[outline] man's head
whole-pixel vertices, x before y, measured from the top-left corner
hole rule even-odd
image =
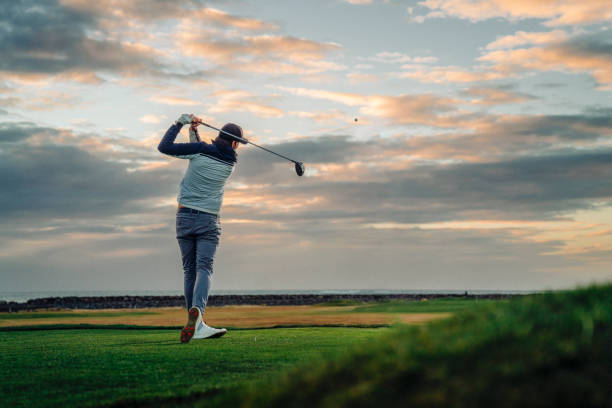
[[[218,143],[226,144],[227,145],[231,145],[233,149],[237,149],[239,142],[223,132],[227,132],[228,133],[243,139],[243,132],[241,127],[235,124],[231,123],[226,123],[222,128],[222,132],[219,132],[219,134],[215,140]]]

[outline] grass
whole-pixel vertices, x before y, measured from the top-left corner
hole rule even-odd
[[[179,345],[176,330],[145,329],[126,324],[120,327],[98,325],[75,330],[51,317],[47,320],[63,330],[36,330],[5,326],[0,331],[0,393],[6,406],[155,406],[246,407],[482,407],[612,406],[612,351],[612,285],[537,295],[506,301],[439,299],[422,302],[398,302],[337,306],[333,314],[326,307],[296,308],[219,308],[217,317],[229,319],[232,315],[237,326],[258,317],[268,325],[284,324],[302,310],[320,324],[335,324],[339,315],[351,320],[356,316],[416,316],[455,313],[454,317],[425,325],[375,329],[369,328],[315,327],[235,330],[221,339]],[[32,325],[46,319],[26,319],[22,323]],[[135,321],[144,322],[148,317],[134,316]]]
[[[231,328],[254,328],[286,326],[302,326],[306,327],[335,325],[354,326],[371,326],[390,325],[397,321],[413,324],[420,324],[438,318],[449,317],[441,313],[415,313],[389,312],[373,313],[366,311],[352,312],[358,305],[344,306],[261,306],[243,306],[208,307],[206,311],[206,319],[209,324]],[[71,327],[83,325],[129,325],[168,327],[182,327],[187,312],[181,307],[169,307],[167,308],[119,310],[62,310],[9,313],[0,313],[0,330],[4,330],[8,327],[39,326],[47,325],[51,328],[60,325]],[[475,300],[471,305],[478,305]]]
[[[189,405],[202,396],[225,395],[226,391],[246,382],[276,375],[290,367],[341,354],[355,345],[381,336],[390,329],[373,327],[391,324],[401,312],[382,313],[350,312],[354,308],[376,305],[343,302],[331,305],[283,307],[243,306],[208,308],[207,317],[212,324],[238,328],[221,339],[185,345],[178,344],[178,331],[167,329],[180,327],[184,322],[184,310],[177,308],[126,310],[59,310],[0,314],[0,394],[4,396],[1,404],[18,407],[122,405]],[[439,315],[414,314],[416,323],[422,323]],[[251,328],[254,324],[263,327],[286,327],[266,330]],[[289,328],[285,326],[304,326],[315,325],[320,327]],[[333,327],[350,324],[361,328]]]
[[[3,397],[2,404],[13,407],[29,407],[56,406],[69,407],[105,405],[122,402],[132,405],[139,401],[146,407],[155,398],[176,398],[214,394],[220,389],[234,386],[245,381],[272,375],[293,365],[306,363],[320,355],[329,357],[359,343],[379,336],[388,329],[312,328],[232,331],[220,339],[198,341],[185,345],[178,343],[178,332],[174,330],[49,330],[42,331],[14,330],[0,332],[0,393]]]
[[[507,302],[484,303],[482,307],[466,310],[453,318],[419,327],[403,327],[357,347],[344,356],[317,361],[273,378],[243,386],[240,390],[201,400],[193,406],[280,407],[368,407],[373,406],[396,407],[556,407],[560,406],[611,407],[612,401],[612,285],[566,292],[536,295]]]

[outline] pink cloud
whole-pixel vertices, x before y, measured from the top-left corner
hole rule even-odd
[[[395,124],[421,124],[446,127],[452,126],[448,116],[441,116],[440,113],[447,113],[455,111],[455,105],[460,102],[456,99],[429,94],[386,96],[388,95],[364,95],[352,93],[345,93],[316,89],[281,87],[277,88],[296,95],[328,100],[351,106],[359,106],[362,114],[384,118]]]
[[[429,18],[450,16],[475,21],[479,21],[499,17],[511,20],[533,18],[546,20],[546,25],[562,25],[585,24],[603,22],[612,18],[612,10],[608,0],[564,0],[560,1],[554,0],[542,0],[538,1],[522,0],[425,0],[418,4],[428,8],[432,11],[426,16],[417,16],[423,19]]]
[[[508,76],[500,72],[494,72],[482,70],[478,71],[473,71],[453,66],[439,66],[435,67],[430,67],[426,69],[416,69],[392,74],[400,78],[409,78],[428,83],[463,83],[494,80],[503,78]],[[410,66],[404,66],[407,68],[414,68]]]
[[[609,54],[590,52],[566,42],[553,44],[548,46],[523,49],[499,50],[490,51],[479,58],[480,61],[493,64],[493,70],[502,73],[513,73],[521,71],[562,71],[574,73],[589,73],[605,88],[609,88],[612,84],[612,58]]]
[[[320,123],[330,122],[338,120],[346,120],[347,116],[346,114],[340,111],[336,110],[319,112],[307,111],[290,111],[289,114],[303,118],[315,120],[314,121]]]
[[[470,102],[477,105],[496,105],[514,103],[521,103],[533,98],[529,95],[508,89],[489,87],[471,87],[462,92],[462,94],[473,98]]]
[[[154,96],[148,99],[152,101],[163,104],[172,105],[179,105],[192,106],[200,104],[200,102],[195,101],[191,99],[181,97],[171,96]]]
[[[259,35],[242,35],[233,31],[219,32],[210,31],[207,27],[199,27],[192,20],[175,35],[177,45],[185,55],[199,56],[220,66],[225,70],[261,73],[291,74],[300,75],[313,75],[328,71],[338,71],[347,68],[343,65],[325,59],[327,55],[342,48],[339,44],[331,42],[320,42],[289,36],[265,34]]]
[[[237,90],[221,90],[213,93],[212,95],[216,97],[218,101],[208,110],[213,113],[232,112],[240,111],[252,113],[263,118],[280,117],[284,116],[284,111],[278,108],[269,105],[259,100],[262,99],[248,92]]]
[[[519,46],[531,44],[545,44],[555,42],[559,42],[567,39],[567,35],[565,31],[559,30],[553,30],[555,31],[543,32],[531,32],[519,31],[512,35],[507,35],[502,37],[498,37],[494,42],[488,44],[486,48],[490,50],[498,49],[515,48]]]

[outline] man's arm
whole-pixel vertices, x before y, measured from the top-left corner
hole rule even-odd
[[[197,128],[193,123],[190,127],[189,131],[189,135],[190,143],[194,143],[201,142]]]
[[[197,154],[206,152],[210,150],[211,146],[203,142],[187,143],[175,143],[175,140],[183,125],[189,123],[194,116],[184,114],[170,127],[158,145],[158,150],[162,153],[176,157],[183,158],[190,158]]]

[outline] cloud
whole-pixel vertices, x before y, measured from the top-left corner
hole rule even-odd
[[[201,7],[203,1],[193,0],[183,0],[179,2],[170,2],[154,0],[135,0],[127,2],[116,0],[103,0],[92,2],[85,0],[60,0],[59,3],[66,8],[80,13],[89,14],[98,17],[111,17],[128,21],[132,19],[138,19],[147,20],[165,18],[174,18],[196,10]]]
[[[512,86],[506,86],[488,87],[471,87],[461,92],[462,95],[473,98],[470,103],[481,105],[486,105],[490,106],[495,105],[515,103],[519,103],[534,99],[536,98],[529,94],[514,90]]]
[[[539,47],[511,49],[496,49],[482,55],[479,60],[493,65],[492,70],[499,72],[511,73],[519,71],[564,71],[576,73],[583,72],[591,74],[604,88],[612,87],[612,43],[605,32],[599,33],[579,35],[560,42],[555,42]]]
[[[245,30],[253,30],[257,31],[262,30],[275,30],[278,28],[275,24],[256,19],[231,15],[218,9],[210,8],[203,8],[191,14],[191,17],[201,21],[199,22],[206,24],[212,22],[225,26]]]
[[[399,78],[409,78],[428,83],[466,83],[473,82],[488,81],[505,78],[505,74],[498,72],[493,72],[484,70],[474,71],[454,66],[436,66],[423,69],[417,66],[412,66],[408,65],[403,67],[410,70],[392,74]]]
[[[68,8],[54,2],[37,2],[23,0],[6,3],[0,16],[0,25],[4,27],[0,32],[0,46],[5,52],[0,64],[0,70],[10,75],[21,76],[47,74],[62,74],[62,78],[92,83],[98,80],[93,72],[146,73],[153,73],[162,69],[154,50],[142,44],[121,42],[89,34],[100,29],[94,17],[88,13]]]
[[[405,95],[390,96],[384,95],[364,95],[352,93],[343,93],[317,89],[278,87],[278,89],[300,96],[306,96],[312,98],[329,100],[351,106],[360,106],[360,113],[373,116],[384,118],[393,123],[406,125],[417,124],[446,127],[451,125],[447,117],[441,115],[454,112],[458,100],[429,94]]]
[[[0,169],[4,177],[3,188],[6,193],[0,201],[0,216],[5,219],[16,217],[32,217],[38,219],[93,215],[100,217],[146,208],[141,201],[165,195],[171,195],[176,187],[164,183],[172,173],[171,169],[145,172],[131,172],[127,169],[135,164],[159,157],[153,153],[153,146],[145,148],[131,142],[98,137],[88,138],[76,135],[70,131],[36,126],[30,123],[3,123],[0,128],[1,158]]]
[[[223,70],[262,73],[309,75],[318,74],[322,72],[344,70],[346,66],[325,60],[326,55],[342,48],[339,44],[331,42],[321,42],[295,37],[269,34],[236,36],[234,32],[216,32],[197,25],[193,22],[184,25],[175,37],[177,45],[185,55],[201,57],[220,66]]]
[[[612,133],[612,123],[610,119],[610,108],[599,110],[589,110],[582,113],[562,115],[494,115],[482,116],[466,124],[465,130],[460,133],[445,133],[438,135],[414,136],[406,140],[402,146],[411,158],[437,162],[470,162],[481,163],[502,160],[518,159],[522,157],[547,155],[558,150],[561,145],[565,148],[579,150],[604,148],[610,145],[605,142]]]
[[[571,151],[539,157],[526,157],[488,163],[418,164],[399,170],[380,165],[391,159],[382,153],[393,148],[389,143],[382,146],[328,139],[311,142],[317,150],[327,148],[324,164],[335,163],[338,167],[322,178],[311,177],[298,184],[289,182],[290,170],[274,165],[274,159],[261,157],[256,161],[246,157],[235,182],[250,180],[249,184],[257,184],[258,195],[251,195],[249,189],[228,190],[227,211],[233,216],[250,219],[249,212],[256,208],[257,220],[269,219],[281,222],[291,216],[299,224],[299,220],[345,220],[354,224],[379,222],[416,223],[481,219],[541,220],[554,219],[560,214],[591,207],[595,201],[611,203],[610,199],[611,183],[605,175],[612,169],[612,150]],[[321,165],[303,149],[309,145],[292,144],[290,151],[311,166],[320,169]],[[355,161],[370,162],[371,166],[353,167]],[[343,172],[356,172],[352,178],[341,177]],[[274,146],[282,152],[290,150],[281,146]]]
[[[541,32],[531,32],[519,31],[512,35],[507,35],[502,37],[498,37],[494,42],[488,44],[485,48],[490,50],[497,49],[515,48],[519,46],[535,44],[546,44],[554,42],[559,42],[567,39],[567,33],[562,30],[553,30],[555,31]]]
[[[29,111],[46,111],[66,109],[72,109],[78,104],[83,104],[82,99],[76,94],[71,94],[66,92],[48,91],[39,91],[35,96],[19,97],[11,97],[0,100],[0,104],[3,104],[12,108],[17,108]]]
[[[291,115],[297,116],[302,118],[311,119],[319,123],[323,123],[335,121],[343,121],[352,120],[351,118],[347,118],[347,114],[339,110],[332,110],[328,111],[319,112],[307,111],[293,111],[287,112]]]
[[[406,63],[412,61],[412,58],[408,55],[398,52],[391,52],[385,51],[387,52],[379,52],[374,56],[369,58],[370,62],[371,61],[386,63]]]
[[[347,77],[351,83],[355,84],[364,83],[372,83],[377,82],[379,81],[379,77],[377,75],[357,72],[352,72],[347,75]]]
[[[546,32],[529,32],[519,31],[512,35],[503,36],[488,44],[483,54],[476,59],[480,64],[472,69],[455,66],[431,66],[426,68],[419,64],[403,64],[403,72],[395,72],[390,75],[399,78],[408,78],[427,83],[466,83],[490,81],[515,77],[524,72],[545,71],[559,71],[573,73],[587,73],[592,75],[598,82],[602,90],[609,89],[612,83],[612,46],[606,32],[584,33],[572,36],[561,30]]]
[[[206,2],[199,0],[185,0],[174,2],[151,0],[134,0],[129,2],[113,0],[103,0],[95,2],[84,0],[61,0],[61,4],[70,9],[89,14],[94,15],[98,18],[114,20],[116,24],[134,24],[134,21],[150,23],[155,20],[166,20],[179,18],[183,19],[188,18],[207,26],[214,25],[223,27],[257,31],[264,30],[277,30],[277,25],[256,19],[233,15],[212,7],[205,7]]]
[[[291,87],[277,86],[278,89],[300,96],[306,96],[311,98],[331,100],[332,101],[341,103],[350,106],[355,106],[362,105],[367,103],[367,96],[353,93],[346,93],[330,91],[326,90]]]
[[[149,0],[122,2],[107,0],[95,3],[78,0],[38,3],[31,0],[19,0],[6,7],[0,17],[0,24],[7,29],[0,31],[0,45],[6,54],[0,63],[0,72],[4,72],[6,79],[26,83],[48,82],[52,79],[100,85],[108,76],[120,75],[121,79],[149,77],[184,80],[243,72],[267,74],[308,76],[312,79],[323,72],[345,70],[346,66],[326,59],[329,54],[341,49],[339,44],[331,42],[319,42],[292,36],[276,35],[278,28],[275,24],[252,18],[233,15],[221,10],[203,6],[202,1],[164,2]],[[176,48],[186,55],[200,57],[213,66],[203,69],[194,63],[174,60]],[[168,23],[177,47],[151,35],[152,30],[168,30]]]
[[[369,253],[374,245],[389,262],[384,277],[396,283],[407,260],[402,258],[409,246],[409,259],[421,278],[436,259],[435,272],[445,264],[490,271],[491,262],[513,269],[519,260],[527,265],[572,264],[566,259],[543,254],[580,249],[565,247],[570,233],[552,224],[565,221],[576,210],[610,206],[612,152],[609,148],[559,148],[540,151],[541,140],[578,142],[600,138],[612,128],[607,110],[562,116],[518,116],[483,127],[479,136],[467,134],[455,140],[444,134],[425,137],[379,138],[366,141],[355,141],[346,136],[325,136],[269,145],[274,151],[304,160],[310,173],[297,180],[290,164],[257,149],[239,150],[238,168],[227,187],[223,212],[224,239],[216,268],[230,274],[248,267],[249,273],[283,273],[247,262],[251,253],[268,253],[284,244],[283,256],[308,270],[313,253],[318,255],[317,264],[328,273],[342,263],[339,273],[365,274],[366,258],[349,268],[344,263],[351,253]],[[187,162],[160,156],[154,149],[156,143],[104,138],[97,135],[76,134],[69,130],[40,127],[30,123],[4,123],[0,128],[0,166],[5,194],[0,202],[0,213],[5,227],[0,239],[8,245],[0,255],[5,267],[29,268],[29,272],[58,269],[55,279],[74,270],[101,273],[103,268],[124,270],[137,264],[146,266],[148,278],[177,268],[178,257],[172,229],[172,205]],[[526,147],[514,156],[489,154],[505,141]],[[433,140],[448,147],[441,160],[427,160],[417,157],[434,148]],[[452,160],[454,151],[462,148],[487,161],[464,162]],[[30,263],[11,264],[15,252],[35,254]],[[164,160],[168,165],[147,170],[127,171],[139,165]],[[603,228],[589,228],[581,235],[602,234]],[[226,276],[218,285],[231,285],[232,277]],[[589,252],[587,238],[582,238],[583,250]],[[105,263],[90,262],[104,254]],[[506,145],[500,151],[512,151]]]
[[[380,52],[371,57],[368,58],[369,61],[384,63],[394,63],[405,64],[411,62],[418,64],[423,64],[436,62],[438,60],[437,57],[429,56],[417,56],[413,57],[408,55],[404,53],[384,51],[385,52]]]
[[[590,1],[572,0],[558,1],[550,0],[537,2],[506,0],[497,0],[493,1],[483,0],[424,0],[418,4],[431,10],[426,16],[418,16],[424,19],[431,18],[454,17],[475,21],[479,21],[494,18],[504,18],[509,20],[532,19],[540,19],[545,20],[545,24],[552,26],[586,24],[604,22],[612,18],[612,12],[607,1],[603,0],[594,0]]]
[[[192,106],[201,104],[201,103],[188,98],[172,96],[154,96],[149,98],[151,101],[162,104],[173,105],[177,105]]]
[[[588,207],[588,200],[607,200],[610,189],[606,174],[612,166],[611,153],[605,150],[577,150],[531,157],[516,158],[497,162],[445,164],[415,160],[420,148],[410,140],[379,140],[359,142],[343,137],[328,137],[270,145],[278,153],[299,157],[315,173],[296,184],[293,173],[286,163],[266,153],[251,149],[241,150],[237,173],[227,191],[227,208],[232,218],[251,219],[248,208],[258,207],[257,219],[291,216],[298,222],[312,218],[361,219],[371,222],[428,222],[460,219],[472,211],[488,212],[488,217],[551,218],[558,212]],[[169,166],[157,167],[147,171],[127,171],[141,163],[162,159],[151,146],[145,148],[123,143],[120,150],[108,145],[112,140],[98,138],[99,146],[70,132],[24,124],[4,124],[0,132],[2,143],[2,174],[7,175],[3,187],[8,193],[0,204],[4,219],[29,214],[46,219],[95,215],[100,218],[151,211],[159,196],[174,196],[185,161],[168,159]],[[608,118],[575,117],[556,118],[558,124],[544,126],[554,118],[539,118],[535,120],[500,124],[499,129],[514,129],[488,142],[492,147],[513,135],[531,137],[536,133],[544,137],[557,133],[569,123],[581,122],[604,129],[612,127]],[[467,149],[479,149],[485,158],[489,150],[480,140],[467,138],[456,144]],[[576,140],[569,129],[565,134],[566,140]],[[374,203],[367,197],[379,197]]]
[[[144,123],[153,124],[159,124],[161,121],[166,119],[165,115],[156,116],[158,115],[147,114],[140,117],[139,120]]]
[[[269,118],[274,117],[276,118],[284,116],[284,111],[280,109],[261,102],[259,98],[247,91],[227,90],[220,90],[215,92],[211,95],[217,98],[217,102],[210,107],[209,111],[213,113],[232,112],[249,112],[264,118]]]

